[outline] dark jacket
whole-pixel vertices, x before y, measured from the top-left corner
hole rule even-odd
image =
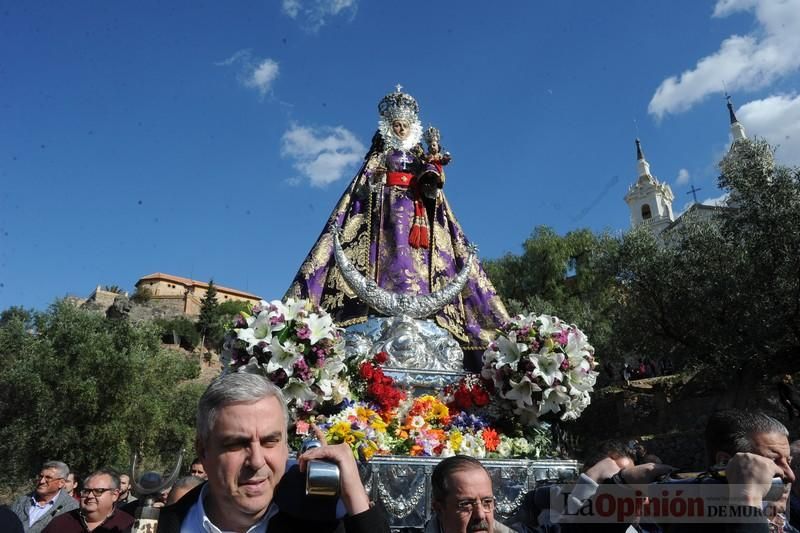
[[[290,482],[293,477],[287,472],[288,479],[283,479],[276,490],[275,501],[279,507],[279,512],[268,521],[268,533],[298,533],[308,531],[319,533],[389,533],[389,526],[385,516],[376,506],[358,515],[340,517],[342,508],[331,498],[319,499],[307,496],[302,492],[297,493],[295,484]],[[203,483],[188,493],[175,503],[161,509],[157,533],[180,533],[181,524],[191,508],[197,501],[204,485]]]
[[[80,514],[80,510],[76,509],[67,513],[60,515],[52,520],[48,526],[43,531],[43,533],[88,533],[89,531],[84,522]],[[113,515],[109,517],[100,525],[95,528],[91,533],[126,533],[130,530],[134,520],[131,515],[120,510],[116,510]]]

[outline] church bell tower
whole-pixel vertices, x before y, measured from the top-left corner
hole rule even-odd
[[[636,138],[638,180],[629,189],[624,198],[629,207],[631,215],[631,226],[635,227],[645,224],[656,236],[675,220],[671,206],[674,199],[673,192],[668,184],[660,182],[650,173],[650,166],[644,156],[640,140]]]

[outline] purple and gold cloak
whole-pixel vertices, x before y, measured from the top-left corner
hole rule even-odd
[[[466,263],[469,243],[441,191],[434,200],[426,200],[430,242],[428,248],[414,247],[409,244],[409,236],[415,212],[415,200],[419,206],[416,179],[424,172],[430,172],[432,165],[423,163],[421,146],[408,151],[394,149],[371,151],[362,167],[338,202],[319,237],[304,261],[286,295],[312,300],[329,312],[337,325],[345,327],[366,321],[368,316],[378,314],[355,296],[339,272],[334,260],[332,227],[335,222],[342,229],[341,244],[347,256],[363,275],[376,281],[380,287],[397,293],[428,294],[445,286]],[[483,351],[494,336],[495,329],[508,318],[507,311],[477,259],[466,285],[457,299],[447,305],[432,317],[438,325],[451,333],[465,352],[465,368],[479,371]],[[375,168],[386,169],[386,179],[376,186],[369,187],[376,175]],[[406,186],[403,174],[410,176],[410,183]]]

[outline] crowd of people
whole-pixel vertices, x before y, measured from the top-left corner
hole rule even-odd
[[[305,451],[291,460],[287,441],[288,411],[281,391],[267,379],[252,373],[224,374],[211,383],[199,401],[197,420],[197,459],[190,464],[189,475],[176,481],[169,490],[137,500],[129,476],[103,467],[82,478],[61,461],[44,462],[32,492],[20,496],[9,508],[0,508],[0,532],[53,533],[155,531],[152,523],[144,523],[142,510],[157,507],[158,533],[227,532],[267,533],[330,532],[367,533],[389,532],[389,521],[380,504],[372,502],[362,482],[354,455],[347,444],[325,445]],[[736,532],[798,531],[795,527],[800,516],[800,490],[791,489],[799,465],[791,457],[800,455],[800,441],[790,442],[786,426],[764,413],[731,410],[712,413],[706,429],[707,473],[680,486],[679,493],[699,489],[698,496],[716,494],[716,509],[725,509],[727,521],[717,516],[661,523],[657,514],[651,513],[654,504],[666,505],[666,490],[649,497],[646,488],[669,477],[675,469],[629,444],[605,442],[586,463],[575,485],[541,485],[526,494],[516,513],[505,521],[496,515],[496,500],[491,475],[478,459],[462,455],[442,459],[431,475],[432,515],[424,533],[604,531],[682,531],[700,528]],[[338,499],[307,494],[305,474],[315,460],[336,464],[339,472]],[[638,503],[610,520],[602,511],[612,497]]]

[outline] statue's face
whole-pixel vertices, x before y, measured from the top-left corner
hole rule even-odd
[[[392,129],[394,133],[399,139],[404,140],[409,136],[410,132],[410,126],[408,122],[400,119],[397,119],[392,122]]]

